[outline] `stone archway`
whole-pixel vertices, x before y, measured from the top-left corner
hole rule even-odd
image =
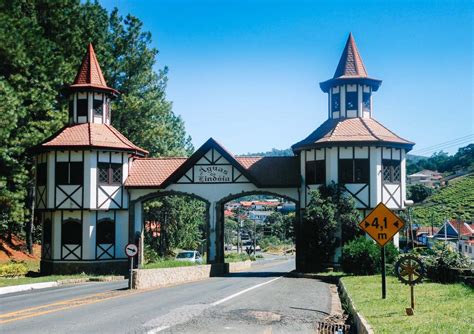
[[[296,252],[296,265],[299,266],[298,247],[298,240],[300,240],[299,232],[301,223],[300,216],[300,201],[288,195],[268,190],[254,190],[250,191],[246,191],[229,195],[224,197],[217,201],[215,206],[216,212],[216,236],[217,234],[216,243],[216,263],[224,263],[224,225],[225,221],[224,212],[224,205],[230,201],[246,196],[257,195],[268,195],[282,198],[295,203],[296,207],[295,212],[295,225],[294,225],[296,244],[295,242]]]
[[[137,264],[143,265],[144,233],[144,224],[143,203],[152,200],[172,196],[181,196],[195,199],[205,203],[206,211],[205,210],[206,240],[206,251],[209,255],[210,249],[210,235],[209,231],[210,227],[210,211],[211,203],[206,199],[193,193],[183,192],[181,191],[167,190],[165,191],[158,191],[146,194],[134,200],[130,201],[129,220],[129,242],[132,243],[140,243],[139,247],[141,251],[138,258]],[[140,212],[137,218],[137,210]],[[140,227],[136,225],[140,223]],[[138,237],[137,233],[141,234]]]

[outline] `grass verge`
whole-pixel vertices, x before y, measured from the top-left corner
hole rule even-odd
[[[415,286],[415,313],[412,317],[406,315],[405,308],[410,306],[409,286],[402,284],[395,277],[387,276],[387,299],[381,299],[381,275],[373,276],[348,276],[341,279],[354,303],[357,311],[362,314],[374,329],[375,333],[474,333],[474,318],[469,306],[474,297],[474,289],[460,283],[452,284],[425,283]]]
[[[29,277],[7,278],[0,278],[0,287],[12,286],[25,284],[29,284],[45,282],[51,282],[61,280],[71,279],[86,278],[90,278],[91,276],[83,274],[77,275],[54,275],[34,277]]]
[[[168,260],[161,260],[163,261],[153,262],[149,263],[143,266],[143,269],[151,269],[166,268],[179,267],[188,266],[199,265],[196,263],[186,261]]]

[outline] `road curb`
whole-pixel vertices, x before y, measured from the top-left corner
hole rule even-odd
[[[10,286],[0,288],[0,295],[12,293],[17,292],[27,291],[31,290],[47,288],[54,287],[59,285],[61,284],[56,281],[52,281],[54,282],[45,282],[29,284],[24,284],[20,285]]]
[[[346,306],[347,310],[353,318],[353,322],[356,328],[358,334],[375,334],[373,329],[368,322],[357,310],[353,301],[349,295],[341,279],[339,279],[338,285],[340,293],[341,300]]]
[[[59,286],[61,285],[76,284],[88,282],[107,282],[123,280],[125,278],[122,276],[107,276],[103,277],[77,278],[59,280],[55,281],[34,283],[9,286],[0,288],[0,295],[18,292],[41,289]]]

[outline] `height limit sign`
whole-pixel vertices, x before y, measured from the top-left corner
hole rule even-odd
[[[359,223],[359,227],[363,230],[381,246],[382,283],[382,298],[386,299],[386,282],[385,259],[385,251],[384,247],[394,236],[397,233],[404,227],[404,222],[381,202],[377,206],[374,210],[373,210]]]
[[[367,233],[372,238],[382,247],[393,238],[393,236],[401,230],[404,226],[404,222],[396,215],[382,203],[379,203],[375,209],[370,212],[368,216],[359,223],[359,227]]]

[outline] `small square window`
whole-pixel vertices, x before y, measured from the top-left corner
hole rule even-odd
[[[346,95],[346,110],[357,110],[358,97],[358,93],[356,92],[347,92]]]
[[[306,162],[306,184],[324,184],[325,182],[326,174],[325,165],[325,161],[323,160],[320,160],[316,161],[310,161]]]
[[[354,182],[357,183],[368,183],[369,181],[369,168],[370,164],[369,163],[369,159],[355,159],[354,162],[355,167],[354,168]]]

